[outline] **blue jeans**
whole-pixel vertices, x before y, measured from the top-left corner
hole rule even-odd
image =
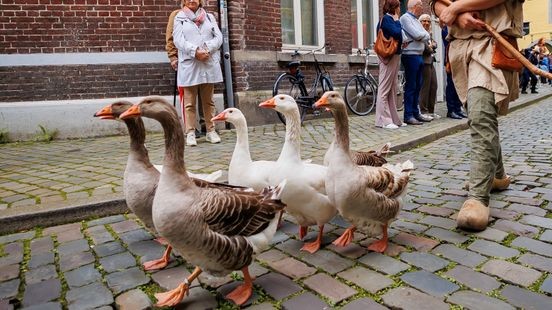
[[[411,118],[420,116],[419,101],[419,95],[423,82],[423,60],[421,55],[409,55],[401,54],[401,60],[405,70],[405,86],[403,103],[404,101],[404,122]]]
[[[452,77],[452,74],[447,74],[446,96],[447,112],[450,113],[457,113],[461,112],[461,108],[462,104],[459,98],[456,90],[454,84]]]

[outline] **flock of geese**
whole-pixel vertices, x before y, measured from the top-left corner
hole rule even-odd
[[[303,246],[302,250],[314,253],[320,248],[325,225],[338,213],[352,225],[333,243],[344,247],[352,241],[356,228],[370,235],[384,234],[380,240],[369,245],[368,250],[383,252],[387,249],[387,226],[397,217],[402,205],[413,164],[409,161],[392,165],[387,163],[385,156],[389,151],[388,143],[378,151],[356,152],[349,149],[349,125],[345,104],[339,92],[329,91],[314,106],[330,110],[335,120],[335,137],[324,158],[324,166],[301,160],[301,122],[297,105],[291,96],[278,95],[260,104],[261,108],[274,109],[286,117],[286,134],[280,157],[275,161],[253,161],[250,154],[246,119],[240,110],[230,107],[214,117],[213,121],[225,121],[233,124],[236,130],[236,144],[228,169],[228,184],[205,181],[186,172],[184,157],[184,132],[175,108],[161,97],[149,96],[136,105],[126,101],[118,101],[103,108],[94,115],[99,118],[122,120],[127,126],[130,138],[130,150],[124,176],[124,194],[128,206],[151,232],[162,238],[155,239],[168,246],[161,259],[143,263],[146,270],[160,269],[168,265],[172,247],[189,263],[196,266],[192,274],[176,288],[167,292],[156,294],[157,306],[175,306],[185,297],[193,280],[204,271],[216,276],[222,276],[237,270],[243,271],[244,282],[225,297],[238,305],[244,304],[252,295],[253,281],[248,269],[256,254],[268,248],[284,211],[293,216],[300,228],[299,236],[302,240],[310,226],[317,225],[319,230],[316,240]],[[146,131],[141,116],[159,121],[164,131],[165,147],[163,168],[160,173],[150,161],[144,144]]]

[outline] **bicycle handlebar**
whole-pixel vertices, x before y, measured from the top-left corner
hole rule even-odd
[[[295,57],[303,55],[314,54],[316,53],[314,52],[320,51],[329,46],[326,44],[325,44],[318,48],[300,53],[299,50],[295,50],[293,54],[290,56]]]

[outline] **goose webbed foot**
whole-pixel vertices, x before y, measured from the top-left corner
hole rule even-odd
[[[277,226],[278,230],[282,225],[282,218],[284,214],[285,210],[281,210],[280,212],[278,221]]]
[[[322,226],[319,226],[319,232],[317,238],[314,242],[304,244],[304,246],[300,249],[306,251],[312,254],[319,250],[322,242],[324,225],[320,225]]]
[[[354,233],[356,229],[356,227],[354,226],[350,226],[352,227],[347,228],[341,236],[337,239],[333,241],[333,244],[337,246],[342,246],[340,247],[346,246],[351,243],[354,238]]]
[[[169,244],[166,249],[162,257],[156,260],[148,261],[149,262],[144,262],[143,265],[144,270],[154,270],[161,269],[167,266],[170,260],[170,254],[172,250],[172,248]]]
[[[199,267],[195,267],[193,273],[182,283],[176,288],[172,290],[163,293],[159,293],[155,294],[157,301],[157,303],[153,306],[158,307],[172,307],[177,305],[183,300],[185,296],[189,294],[189,289],[192,283],[199,275],[203,271]]]
[[[242,271],[244,275],[244,283],[235,288],[234,290],[225,296],[225,298],[230,300],[237,305],[242,305],[252,296],[253,290],[253,283],[248,270],[248,267],[243,267]]]
[[[387,225],[383,225],[383,235],[382,239],[378,240],[379,241],[374,242],[367,247],[368,249],[369,250],[380,253],[384,253],[388,246],[388,244]]]
[[[180,303],[189,291],[189,285],[185,283],[181,283],[178,287],[168,292],[160,293],[155,294],[156,299],[158,300],[155,306],[158,307],[171,307],[176,305]]]

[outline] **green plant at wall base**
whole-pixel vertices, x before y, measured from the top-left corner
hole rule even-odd
[[[48,142],[52,141],[56,137],[58,133],[58,129],[51,131],[42,125],[38,125],[38,126],[40,130],[36,135],[35,134],[34,141],[41,142]]]
[[[8,133],[9,132],[5,129],[0,129],[0,144],[4,144],[9,142]]]

